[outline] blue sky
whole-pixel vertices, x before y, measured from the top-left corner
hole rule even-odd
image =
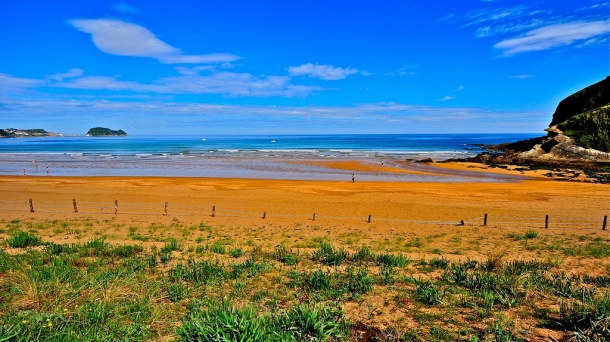
[[[101,126],[124,130],[131,134],[206,134],[451,133],[542,133],[560,99],[609,75],[609,2],[599,0],[518,2],[514,1],[291,1],[86,1],[82,2],[21,0],[3,3],[0,19],[0,128],[40,128],[67,134],[84,134],[90,127]]]

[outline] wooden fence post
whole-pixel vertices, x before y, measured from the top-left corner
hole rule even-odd
[[[549,215],[546,215],[545,220],[545,229],[548,229]]]
[[[488,215],[489,214],[485,213],[484,218],[484,224],[482,225],[486,226],[487,225],[487,221]]]
[[[116,216],[118,213],[118,200],[115,200],[115,210],[114,215]]]
[[[371,221],[371,215],[368,215],[367,223],[370,223]]]
[[[316,213],[314,212],[313,214],[312,221],[315,221],[316,217]]]
[[[607,216],[608,215],[604,216],[603,224],[602,226],[602,230],[606,230],[607,220]]]
[[[76,199],[73,199],[73,204],[74,212],[77,213],[78,213],[78,211]]]
[[[36,212],[34,211],[33,202],[31,198],[30,197],[29,202],[30,212],[32,213]]]
[[[264,211],[262,218],[262,219],[266,219],[266,211]]]
[[[166,200],[164,210],[164,216],[166,216],[169,214],[167,213],[168,207],[168,203]]]
[[[212,208],[212,217],[216,217],[215,216],[216,207],[214,205]]]

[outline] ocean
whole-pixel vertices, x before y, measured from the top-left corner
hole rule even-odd
[[[345,172],[294,162],[301,160],[361,160],[376,163],[430,158],[436,160],[474,156],[482,151],[481,146],[532,138],[540,134],[421,134],[393,135],[313,135],[225,136],[137,136],[115,137],[62,137],[10,138],[0,139],[0,175],[18,175],[25,169],[27,175],[47,175],[45,165],[49,165],[49,176],[156,176],[265,178],[276,179],[343,179]],[[405,175],[381,175],[369,174],[360,179],[381,180],[401,178]]]

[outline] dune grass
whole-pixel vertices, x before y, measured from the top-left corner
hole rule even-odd
[[[200,239],[196,245],[177,237],[146,236],[158,244],[144,245],[146,241],[137,239],[122,243],[111,243],[103,236],[73,243],[50,242],[31,232],[25,222],[6,222],[10,235],[0,243],[0,341],[97,341],[101,340],[248,341],[515,341],[536,339],[532,328],[543,329],[576,341],[602,341],[610,339],[610,274],[566,273],[556,261],[542,253],[538,259],[508,259],[503,252],[488,253],[484,258],[449,258],[443,255],[413,260],[404,254],[376,249],[366,245],[349,248],[320,239],[312,248],[279,245],[269,248],[251,243],[237,244],[230,240]],[[575,238],[577,242],[558,250],[559,255],[573,254],[581,260],[597,261],[605,255],[607,241]],[[78,229],[95,229],[97,225],[85,226],[59,222],[48,222],[37,226],[37,231],[49,231],[62,226]],[[541,234],[526,232],[512,243],[534,240],[550,245]],[[405,248],[428,248],[435,242],[412,239]],[[193,225],[194,230],[219,236],[214,227]],[[133,237],[142,228],[125,227]],[[447,237],[450,243],[462,243],[454,239]]]

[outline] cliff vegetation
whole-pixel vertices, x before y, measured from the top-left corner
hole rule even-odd
[[[610,152],[610,103],[605,106],[576,115],[558,125],[557,128],[562,131],[568,136],[575,140],[576,145],[586,148],[600,150],[598,151]]]

